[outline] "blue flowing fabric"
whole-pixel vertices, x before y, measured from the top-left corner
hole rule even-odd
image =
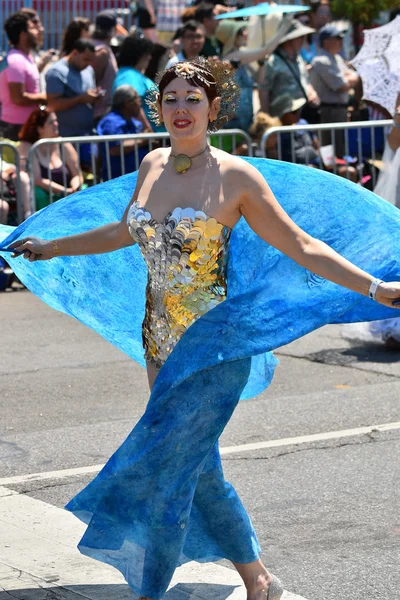
[[[260,549],[251,522],[233,488],[224,480],[217,442],[239,399],[249,398],[261,392],[271,381],[276,361],[271,351],[325,324],[382,319],[398,315],[398,311],[383,306],[313,274],[261,240],[242,218],[232,232],[228,263],[228,299],[203,316],[187,330],[160,371],[144,415],[96,478],[65,507],[89,525],[79,545],[81,552],[117,567],[136,592],[157,600],[164,595],[176,566],[188,560],[206,561],[224,558],[243,564],[257,559]],[[339,177],[306,167],[261,159],[247,159],[262,173],[285,210],[299,226],[375,276],[385,280],[400,280],[400,211],[373,194]],[[147,272],[138,245],[108,254],[57,258],[50,261],[30,263],[18,257],[11,262],[16,273],[28,288],[51,306],[77,318],[143,365],[141,326],[144,313]],[[120,219],[134,191],[136,172],[73,195],[38,212],[16,229],[0,227],[0,248],[28,234],[50,239],[81,232]]]

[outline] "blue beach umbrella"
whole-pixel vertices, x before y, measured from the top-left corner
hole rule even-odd
[[[263,17],[267,15],[276,13],[283,14],[300,12],[304,12],[311,9],[309,8],[311,7],[294,5],[276,5],[272,6],[267,2],[256,5],[247,7],[230,12],[221,14],[215,17],[215,19],[240,18],[249,17],[254,15]]]

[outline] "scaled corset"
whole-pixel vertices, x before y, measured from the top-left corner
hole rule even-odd
[[[136,201],[130,208],[127,219],[129,229],[133,238],[139,245],[148,269],[148,282],[146,290],[146,308],[142,331],[146,359],[159,370],[187,328],[198,318],[224,300],[227,292],[226,279],[226,259],[231,229],[217,222],[215,218],[208,217],[204,212],[188,208],[177,208],[167,215],[163,222],[158,222]]]

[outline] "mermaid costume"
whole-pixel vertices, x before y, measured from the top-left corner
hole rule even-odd
[[[157,600],[164,595],[176,567],[187,560],[206,561],[227,558],[240,564],[255,561],[261,552],[250,519],[231,485],[224,480],[217,442],[239,399],[249,398],[261,392],[270,382],[277,362],[271,351],[325,324],[389,318],[399,313],[313,274],[261,240],[242,218],[232,230],[194,209],[176,209],[159,223],[135,202],[128,213],[128,227],[137,244],[110,254],[58,258],[48,261],[30,263],[19,258],[11,262],[16,273],[29,288],[51,306],[81,320],[143,365],[146,359],[160,369],[144,415],[94,480],[67,504],[67,508],[88,525],[79,546],[80,552],[117,567],[137,593]],[[299,226],[375,276],[387,280],[400,280],[399,211],[370,192],[337,177],[306,167],[259,159],[248,159],[265,177],[282,206]],[[0,225],[0,248],[29,234],[51,239],[80,232],[120,219],[134,189],[137,174],[130,174],[67,198],[35,214],[15,230]]]

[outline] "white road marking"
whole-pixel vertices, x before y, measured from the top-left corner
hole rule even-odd
[[[112,567],[83,556],[78,551],[76,546],[86,527],[69,512],[28,496],[19,494],[9,489],[0,487],[0,533],[1,545],[0,568],[0,589],[12,592],[13,596],[22,600],[26,597],[26,589],[50,588],[60,600],[82,597],[92,600],[132,600],[132,595],[120,573]],[[244,600],[245,593],[240,577],[235,571],[214,563],[200,564],[191,561],[177,570],[171,583],[169,595],[170,600],[188,600],[192,597],[201,600]],[[281,600],[307,600],[286,591]]]
[[[304,444],[321,441],[357,436],[377,432],[384,432],[400,429],[400,421],[390,423],[336,431],[326,432],[295,437],[272,440],[264,442],[260,442],[224,447],[220,448],[221,455],[239,453],[262,449]],[[103,468],[103,464],[96,465],[46,472],[44,472],[0,478],[0,486],[20,484],[36,481],[41,481],[66,478],[85,475],[93,473],[96,474]]]
[[[24,483],[28,483],[34,481],[39,481],[53,479],[61,479],[75,476],[79,476],[93,473],[96,474],[103,468],[104,464],[95,465],[61,470],[60,470],[15,476],[7,477],[0,479],[0,486]]]
[[[236,453],[268,448],[275,448],[284,446],[297,445],[307,443],[330,440],[369,434],[375,432],[382,432],[400,429],[400,421],[392,423],[356,428],[346,430],[334,431],[289,438],[233,446],[221,448],[220,451],[221,455]]]

